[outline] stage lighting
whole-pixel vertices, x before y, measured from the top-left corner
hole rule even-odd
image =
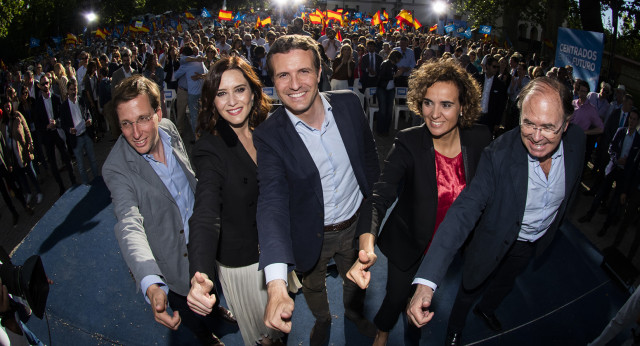
[[[436,14],[440,15],[444,13],[446,11],[447,7],[447,3],[444,1],[438,0],[433,3],[433,10]]]
[[[90,23],[96,20],[97,19],[97,15],[93,12],[88,12],[90,13],[85,14],[85,17],[89,23]]]

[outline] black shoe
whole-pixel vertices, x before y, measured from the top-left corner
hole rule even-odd
[[[583,223],[591,221],[592,217],[592,214],[590,213],[588,213],[579,218],[578,221],[579,223]]]
[[[502,327],[500,322],[497,318],[494,313],[487,313],[482,311],[476,306],[473,311],[477,316],[481,318],[490,329],[496,332],[498,332],[502,331]]]
[[[218,305],[218,309],[217,314],[224,320],[229,323],[233,324],[237,324],[237,321],[232,312],[229,310],[220,305]]]
[[[360,314],[346,312],[345,317],[354,323],[361,334],[371,338],[375,338],[377,331],[377,327],[370,321]]]
[[[310,346],[322,346],[326,345],[329,339],[329,336],[331,324],[331,319],[327,320],[316,320],[316,321],[310,335]]]
[[[444,346],[456,346],[460,345],[461,333],[459,332],[454,332],[448,329],[447,333]]]

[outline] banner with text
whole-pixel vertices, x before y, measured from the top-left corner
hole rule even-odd
[[[604,37],[603,33],[564,28],[559,28],[556,49],[555,66],[559,67],[569,65],[573,67],[573,77],[585,80],[589,83],[591,91],[597,91],[597,87],[602,61]]]

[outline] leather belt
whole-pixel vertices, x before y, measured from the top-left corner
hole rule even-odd
[[[352,217],[347,220],[337,223],[329,225],[325,225],[324,228],[324,232],[342,231],[350,227],[357,220],[359,212],[359,209]]]

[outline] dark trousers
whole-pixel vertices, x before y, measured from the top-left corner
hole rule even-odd
[[[621,192],[620,185],[624,176],[624,172],[622,168],[615,167],[610,173],[606,175],[596,194],[587,215],[593,215],[603,201],[607,201],[611,189],[614,182],[616,183],[616,187],[614,191],[614,194],[608,206],[609,210],[603,228],[605,229],[615,222],[619,213],[620,201],[620,196]]]
[[[386,287],[386,293],[381,305],[374,319],[374,323],[379,330],[384,332],[388,332],[393,328],[402,312],[405,311],[408,301],[415,290],[415,285],[411,284],[422,261],[418,261],[405,271],[401,270],[392,263],[392,261],[388,261],[388,273]],[[420,334],[420,330],[412,324],[404,325],[405,329],[405,344],[409,340],[417,345]]]
[[[379,108],[376,129],[378,134],[387,135],[389,131],[393,114],[393,106],[395,95],[395,89],[387,90],[383,87],[378,87],[376,90],[376,95],[379,104]]]
[[[7,189],[8,185],[14,192],[15,196],[25,209],[27,205],[23,195],[22,191],[16,183],[12,176],[4,167],[0,166],[0,193],[4,199],[5,203],[13,215],[15,216],[18,214],[16,209],[11,199],[10,193]]]
[[[477,288],[470,290],[464,288],[464,282],[461,283],[451,313],[449,320],[448,327],[453,332],[462,332],[466,322],[466,317],[474,302],[482,295],[482,299],[477,305],[480,310],[489,313],[493,313],[512,289],[514,285],[516,277],[522,273],[526,268],[530,260],[534,256],[535,247],[534,243],[520,241],[516,241],[504,257],[499,265],[485,282]]]
[[[178,294],[172,291],[169,291],[168,298],[169,304],[172,310],[178,311],[181,319],[181,323],[191,331],[198,339],[202,345],[209,345],[213,344],[213,339],[212,335],[214,330],[215,321],[214,317],[215,313],[204,316],[198,315],[189,308],[186,297]]]
[[[346,274],[357,258],[357,251],[354,245],[355,233],[357,224],[357,220],[351,226],[344,230],[324,233],[324,240],[320,256],[314,268],[303,275],[302,288],[305,299],[312,313],[317,320],[331,320],[327,295],[326,286],[327,263],[333,258],[336,264],[339,273],[343,281],[343,302],[346,316],[361,316],[363,311],[365,295],[365,290],[361,289],[352,281],[346,278]]]
[[[57,165],[55,152],[56,147],[61,156],[61,159],[68,171],[70,180],[72,185],[75,185],[76,181],[68,152],[65,144],[61,137],[58,135],[57,130],[53,131],[47,130],[46,136],[47,138],[45,145],[46,153],[52,173],[61,191],[64,191],[64,185],[60,176]]]

